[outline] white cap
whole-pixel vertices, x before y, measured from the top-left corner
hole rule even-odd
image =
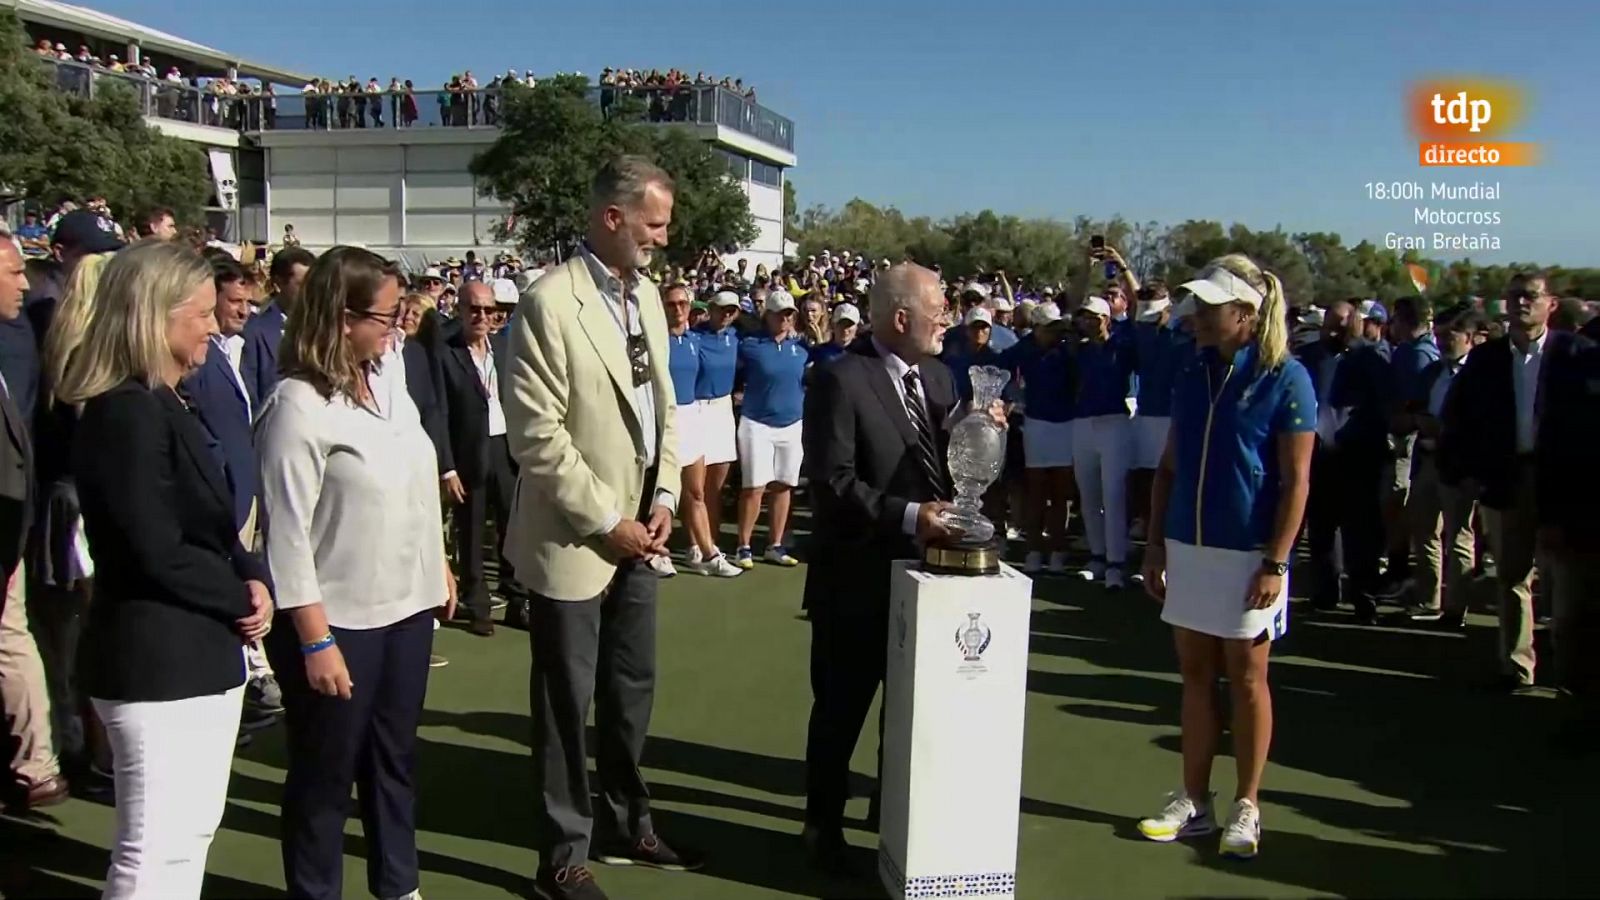
[[[425,269],[421,276],[422,280],[433,279],[442,281],[445,280],[439,268],[430,266]]]
[[[721,307],[734,307],[736,308],[740,306],[740,298],[736,293],[726,290],[716,292],[711,300],[709,305]]]
[[[832,323],[837,324],[844,322],[848,322],[852,324],[859,324],[861,320],[860,312],[854,304],[848,303],[843,303],[834,309],[832,317]]]
[[[1047,285],[1041,289],[1041,296],[1046,297],[1050,297],[1055,296],[1056,290],[1053,286]]]
[[[491,281],[491,287],[495,304],[499,306],[513,306],[517,305],[520,292],[517,286],[511,279],[499,278]]]
[[[869,291],[870,287],[870,282],[864,278],[859,278],[855,280],[854,285],[856,292],[861,293],[865,293]]]
[[[987,301],[991,295],[991,291],[988,286],[976,281],[969,281],[961,289],[962,294],[973,293],[978,295]]]
[[[1042,325],[1058,321],[1063,317],[1059,308],[1054,302],[1045,302],[1035,306],[1032,312],[1032,321],[1034,325]]]
[[[991,299],[991,305],[996,312],[1009,312],[1014,309],[1014,305],[1011,300],[1003,296],[996,296]]]
[[[1160,299],[1139,303],[1138,321],[1153,321],[1160,318],[1160,314],[1172,306],[1171,301],[1167,298]]]
[[[969,310],[964,319],[964,323],[969,326],[977,323],[981,323],[990,326],[993,324],[993,317],[991,312],[986,308],[980,306]]]
[[[1302,313],[1298,320],[1299,324],[1306,326],[1319,327],[1325,322],[1325,311],[1323,308],[1314,306]]]
[[[1213,266],[1203,271],[1199,277],[1183,284],[1177,289],[1181,292],[1189,292],[1200,302],[1210,305],[1223,305],[1235,302],[1246,303],[1256,310],[1260,309],[1264,301],[1263,295],[1248,283],[1221,266]]]
[[[1105,318],[1109,318],[1111,313],[1108,301],[1101,297],[1095,296],[1087,297],[1077,311],[1090,313]]]
[[[785,291],[779,290],[773,290],[768,295],[764,303],[764,313],[774,313],[786,311],[792,311],[796,309],[796,304],[793,297]]]

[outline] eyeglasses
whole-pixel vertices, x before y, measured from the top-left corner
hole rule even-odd
[[[497,308],[473,305],[468,308],[468,315],[474,317],[482,317],[489,318],[496,315],[500,312]]]
[[[387,313],[370,310],[363,311],[345,310],[347,314],[359,319],[374,321],[389,327],[393,327],[401,316],[403,310],[398,306]]]

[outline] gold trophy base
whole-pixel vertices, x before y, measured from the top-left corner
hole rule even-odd
[[[973,576],[998,574],[1001,561],[1001,543],[997,538],[984,542],[963,542],[933,543],[926,546],[923,552],[922,565],[924,570],[936,574]]]

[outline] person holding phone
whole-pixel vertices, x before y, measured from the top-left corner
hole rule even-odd
[[[1146,590],[1162,604],[1162,620],[1173,626],[1182,681],[1182,788],[1169,796],[1161,812],[1138,823],[1142,835],[1160,843],[1216,831],[1209,780],[1221,732],[1218,682],[1226,676],[1232,709],[1231,735],[1237,771],[1235,801],[1222,831],[1221,850],[1224,856],[1252,858],[1260,851],[1261,823],[1258,794],[1272,735],[1272,707],[1266,672],[1272,642],[1286,634],[1289,559],[1306,507],[1317,415],[1316,396],[1307,370],[1289,354],[1283,286],[1277,277],[1240,253],[1215,259],[1181,289],[1194,312],[1197,340],[1202,349],[1176,381],[1168,442],[1155,481],[1144,573]]]

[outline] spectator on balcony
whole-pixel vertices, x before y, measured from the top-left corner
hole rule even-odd
[[[404,83],[401,101],[401,121],[405,127],[412,127],[420,116],[412,81],[407,79]]]
[[[299,247],[301,242],[296,233],[292,223],[286,223],[284,227],[284,234],[281,243],[284,248],[293,247]]]
[[[392,77],[387,89],[390,117],[396,128],[400,127],[403,122],[402,94],[406,91],[397,77]]]
[[[466,70],[462,77],[462,85],[465,92],[470,114],[470,124],[474,126],[478,125],[480,121],[480,113],[481,97],[478,92],[479,88],[479,83],[470,70]]]
[[[384,124],[383,119],[383,89],[375,77],[370,77],[365,88],[367,108],[375,128],[382,128]]]

